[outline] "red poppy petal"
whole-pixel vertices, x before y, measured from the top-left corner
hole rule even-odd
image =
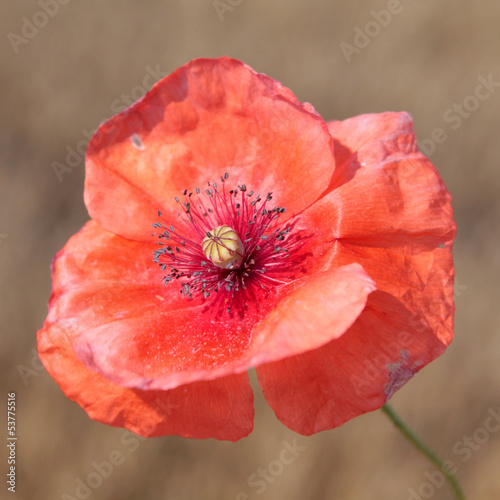
[[[74,319],[85,328],[106,324],[140,314],[153,314],[166,308],[173,309],[191,305],[178,294],[178,289],[166,287],[161,281],[161,272],[157,266],[153,264],[153,251],[158,247],[153,244],[140,243],[126,240],[103,229],[93,221],[89,221],[82,230],[71,238],[53,262],[53,286],[49,310],[48,321],[55,322],[65,319]]]
[[[252,306],[244,318],[218,317],[214,311],[198,301],[185,298],[173,285],[163,286],[151,270],[151,245],[124,239],[103,229],[96,222],[90,222],[71,239],[54,261],[54,288],[48,319],[51,324],[65,321],[73,326],[72,339],[76,354],[87,366],[115,383],[132,388],[169,390],[188,383],[215,378],[246,370],[255,364],[275,360],[317,347],[342,334],[352,323],[363,309],[367,296],[373,289],[373,283],[361,267],[356,264],[326,271],[294,282],[287,287],[287,295],[278,303],[278,296],[268,295],[255,299],[261,304],[260,308]],[[309,330],[308,321],[314,321],[322,327]],[[320,302],[328,305],[328,313],[318,309]],[[265,318],[253,333],[252,329],[261,318]],[[275,310],[266,318],[264,316],[276,306]],[[309,332],[304,339],[304,328]]]
[[[71,345],[75,329],[73,320],[66,320],[58,323],[47,322],[44,327],[38,334],[38,348],[40,357],[48,372],[57,382],[67,397],[77,402],[88,414],[90,418],[109,425],[126,428],[142,436],[151,437],[165,435],[176,435],[201,439],[210,437],[222,440],[236,441],[249,434],[253,427],[253,393],[246,374],[233,375],[210,381],[199,382],[168,391],[153,391],[133,390],[118,386],[87,368],[82,362],[77,359]]]
[[[426,314],[427,324],[432,325],[440,339],[448,345],[453,335],[453,275],[452,245],[456,230],[452,211],[451,198],[438,173],[428,159],[416,150],[414,132],[407,133],[412,122],[408,114],[386,113],[379,116],[381,135],[363,145],[361,140],[356,144],[355,122],[364,127],[368,121],[367,134],[373,137],[378,115],[349,120],[344,131],[340,123],[333,128],[343,133],[338,136],[360,148],[355,159],[348,162],[350,168],[357,163],[351,179],[335,189],[301,215],[301,223],[306,227],[313,226],[319,229],[315,234],[321,236],[312,247],[318,271],[333,266],[358,262],[375,281],[378,289],[392,295],[403,302],[413,315]],[[428,301],[442,303],[441,307],[429,314]],[[441,321],[447,321],[450,316],[450,321],[444,330],[439,326]],[[339,162],[341,170],[347,164]]]
[[[367,144],[374,141],[378,141],[402,133],[413,133],[413,121],[411,115],[406,112],[385,112],[383,113],[364,114],[341,121],[336,120],[328,122],[328,127],[332,136],[336,142],[354,152],[358,151]]]
[[[257,371],[265,396],[281,421],[298,432],[308,434],[335,427],[360,414],[380,407],[421,368],[441,354],[453,337],[453,263],[451,250],[455,229],[451,206],[451,198],[434,167],[416,148],[409,115],[391,113],[360,117],[330,126],[334,136],[338,175],[328,194],[302,214],[300,223],[303,228],[316,227],[316,242],[311,247],[318,271],[355,262],[359,263],[376,283],[377,291],[370,295],[364,311],[345,335],[314,351],[259,367]]]
[[[341,152],[342,158],[337,158],[339,175],[331,191],[302,215],[304,227],[318,227],[317,233],[325,240],[325,247],[315,246],[316,255],[325,249],[330,250],[332,237],[357,244],[382,247],[403,244],[418,237],[420,244],[434,245],[453,240],[456,231],[451,204],[451,197],[437,171],[428,159],[418,151],[410,117],[405,112],[363,116],[331,125],[332,132],[340,134],[336,137],[336,152]],[[374,140],[361,140],[367,125],[367,135]],[[360,148],[351,151],[350,146]],[[374,134],[378,127],[379,135]]]
[[[375,281],[378,289],[397,297],[415,316],[426,310],[428,300],[443,301],[444,308],[434,312],[438,318],[447,318],[453,306],[453,274],[452,245],[456,230],[450,196],[436,170],[426,157],[415,151],[414,133],[406,133],[412,122],[407,114],[385,113],[380,116],[381,136],[360,146],[355,162],[359,161],[351,179],[328,194],[301,215],[301,224],[305,227],[316,227],[316,242],[311,247],[318,270],[358,262]],[[361,125],[370,123],[367,134],[373,136],[378,114],[346,121],[349,141],[355,141],[355,121]],[[446,333],[436,332],[447,344],[452,337],[452,324]],[[343,130],[341,124],[336,124],[336,130]],[[413,175],[408,176],[409,166]],[[340,169],[346,165],[339,162]],[[405,151],[414,151],[406,156]],[[416,291],[425,293],[421,297]],[[427,318],[429,325],[434,321]]]
[[[424,323],[443,344],[448,345],[453,337],[454,297],[454,269],[451,245],[444,245],[431,249],[417,246],[411,247],[381,248],[363,247],[346,243],[339,243],[334,260],[340,265],[346,265],[352,262],[361,263],[377,284],[377,289],[391,295],[403,303],[404,307],[410,312],[412,318],[416,318]]]
[[[158,209],[171,219],[178,213],[172,198],[186,189],[204,188],[206,181],[216,181],[227,171],[235,186],[242,182],[263,195],[272,190],[277,205],[286,207],[290,215],[301,211],[315,200],[326,189],[334,169],[332,142],[326,123],[307,105],[301,104],[290,91],[271,78],[257,73],[241,62],[224,57],[219,59],[198,59],[190,62],[156,84],[144,98],[103,124],[92,139],[87,150],[85,200],[91,217],[107,229],[130,239],[144,240],[148,238],[150,224],[156,220]]]
[[[251,317],[236,322],[228,318],[214,322],[211,315],[203,314],[201,309],[182,309],[152,317],[140,316],[93,328],[83,328],[73,344],[78,357],[91,368],[112,380],[125,386],[153,389],[168,389],[202,379],[210,379],[236,372],[240,372],[259,364],[279,359],[315,348],[343,334],[362,311],[368,295],[374,288],[372,281],[359,265],[355,264],[314,275],[294,283],[293,289],[262,322],[252,331]]]
[[[378,141],[382,141],[401,134],[413,133],[413,121],[411,115],[405,112],[386,112],[382,113],[361,115],[341,121],[328,121],[328,128],[333,138],[336,164],[335,172],[330,185],[330,189],[337,187],[352,178],[355,171],[360,165],[357,161],[357,152],[368,144]]]
[[[343,335],[361,313],[366,303],[368,295],[376,289],[372,279],[360,265],[353,263],[349,265],[334,268],[316,274],[295,284],[295,291],[286,297],[253,331],[251,364],[258,365],[316,348]]]
[[[335,258],[342,264],[350,261],[362,262],[376,282],[378,290],[371,295],[363,312],[353,325],[343,336],[316,350],[256,368],[264,395],[280,420],[296,432],[307,435],[338,426],[356,416],[380,407],[419,370],[443,352],[453,337],[453,267],[451,254],[448,248],[408,256],[405,249],[384,249],[364,248],[344,245]]]
[[[203,381],[170,391],[153,391],[131,390],[114,384],[85,366],[76,356],[72,345],[76,336],[83,330],[107,324],[110,329],[114,323],[140,314],[153,316],[167,306],[172,310],[179,307],[189,307],[174,288],[166,287],[159,282],[158,269],[152,265],[152,250],[155,246],[126,240],[103,229],[92,220],[79,233],[72,237],[55,259],[53,269],[53,289],[48,317],[43,329],[39,333],[39,350],[42,361],[68,397],[78,402],[92,418],[105,423],[128,428],[144,436],[171,434],[202,438],[215,437],[219,439],[236,440],[248,434],[252,429],[253,411],[253,395],[246,375],[236,375],[207,382]]]
[[[73,340],[87,332],[97,330],[104,332],[98,343],[111,341],[116,336],[116,345],[110,346],[110,351],[120,345],[133,356],[143,356],[139,363],[155,363],[156,368],[175,364],[193,368],[217,363],[220,357],[241,354],[248,342],[249,326],[244,322],[239,322],[241,337],[226,334],[232,327],[230,319],[211,326],[212,314],[203,314],[204,307],[199,300],[188,300],[175,285],[165,286],[161,281],[161,272],[153,262],[153,250],[155,245],[127,240],[107,231],[91,220],[79,233],[72,237],[55,259],[53,267],[53,291],[47,320],[51,323],[69,322],[73,323]],[[146,332],[152,332],[155,326],[161,330],[161,336],[146,343],[137,342],[124,345],[124,339],[136,332],[136,324],[141,324]],[[166,350],[165,357],[162,352],[151,353],[156,339],[155,349]],[[188,321],[196,325],[191,336]],[[178,384],[160,389],[171,389]],[[148,361],[150,354],[154,359]],[[196,380],[204,378],[200,375]]]

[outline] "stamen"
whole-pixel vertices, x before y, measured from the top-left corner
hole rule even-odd
[[[249,191],[244,183],[236,189],[226,190],[226,182],[229,176],[225,174],[221,179],[222,186],[209,182],[206,191],[196,188],[194,192],[183,190],[184,201],[174,198],[183,210],[178,213],[179,224],[175,226],[164,219],[162,213],[158,212],[159,217],[166,223],[158,222],[152,225],[164,232],[154,233],[159,239],[159,249],[154,252],[154,262],[158,263],[161,269],[170,273],[162,278],[167,285],[177,281],[181,293],[189,298],[200,297],[205,301],[213,294],[219,296],[211,304],[221,306],[226,311],[231,311],[235,306],[242,311],[250,301],[259,302],[254,298],[264,293],[269,293],[273,286],[281,286],[291,281],[301,269],[301,265],[306,255],[300,252],[307,237],[294,229],[294,222],[280,227],[277,219],[286,211],[283,207],[268,208],[272,193],[263,198]]]

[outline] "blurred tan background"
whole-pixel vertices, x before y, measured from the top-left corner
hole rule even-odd
[[[155,73],[157,80],[194,57],[230,55],[281,81],[303,101],[311,102],[326,119],[340,119],[367,112],[407,110],[414,115],[418,137],[451,190],[459,230],[455,248],[457,275],[456,339],[445,355],[422,371],[392,399],[393,406],[443,457],[453,461],[469,499],[493,500],[500,498],[500,431],[483,430],[490,411],[500,415],[500,327],[497,289],[500,281],[499,221],[500,141],[500,3],[495,0],[477,2],[382,0],[368,2],[229,0],[211,1],[124,1],[19,0],[0,3],[0,344],[3,416],[8,390],[17,392],[17,498],[22,499],[263,499],[452,499],[450,492],[432,474],[433,467],[410,446],[381,412],[369,413],[337,429],[307,438],[295,434],[278,422],[257,389],[255,431],[239,443],[189,440],[173,436],[139,441],[125,431],[93,422],[74,402],[68,401],[34,356],[35,335],[46,315],[51,285],[49,265],[54,255],[88,218],[83,201],[84,167],[78,152],[71,170],[58,179],[53,169],[54,162],[65,164],[68,150],[83,151],[90,133],[100,122],[142,95]],[[106,461],[117,451],[123,459],[107,478],[96,479],[94,464]],[[285,444],[301,447],[294,462],[280,468],[276,463]],[[278,474],[263,486],[252,475],[270,467]],[[489,82],[489,91],[480,91],[481,100],[474,96],[482,77]],[[7,473],[7,453],[3,445],[0,471]],[[91,491],[76,487],[90,477]]]

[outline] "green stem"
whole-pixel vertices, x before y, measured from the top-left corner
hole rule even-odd
[[[411,443],[429,459],[445,477],[449,483],[455,495],[458,500],[466,500],[466,499],[461,487],[453,473],[446,467],[441,459],[424,443],[420,439],[412,430],[408,428],[402,420],[388,404],[385,404],[382,409],[395,425]]]

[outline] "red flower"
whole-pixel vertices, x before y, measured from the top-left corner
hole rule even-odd
[[[405,113],[381,113],[326,124],[309,104],[301,104],[291,92],[272,79],[233,59],[194,59],[158,83],[143,99],[103,124],[92,139],[87,152],[85,199],[92,220],[56,256],[53,268],[53,288],[48,317],[38,336],[39,353],[45,366],[68,397],[79,403],[91,418],[148,436],[171,434],[193,437],[237,440],[252,431],[253,398],[246,371],[255,366],[263,392],[279,419],[293,430],[306,435],[333,428],[358,415],[379,408],[422,367],[444,352],[453,335],[453,268],[451,248],[455,232],[450,196],[434,166],[417,150],[411,117]]]

